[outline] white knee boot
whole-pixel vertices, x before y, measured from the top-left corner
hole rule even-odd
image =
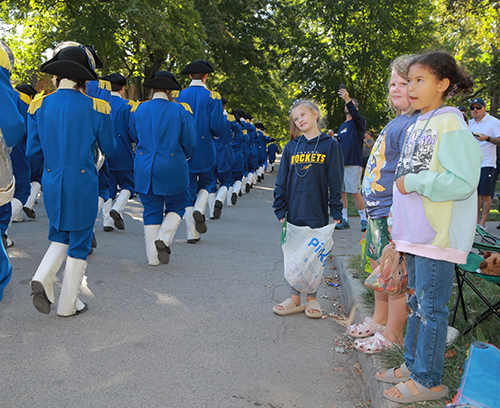
[[[208,215],[210,219],[214,219],[214,213],[216,197],[216,193],[210,193],[208,199],[208,205],[209,213]]]
[[[229,187],[226,198],[226,206],[233,206],[232,202],[231,198],[232,199],[233,190],[233,186]]]
[[[227,194],[228,190],[226,186],[221,186],[218,191],[215,203],[214,216],[215,219],[219,219],[221,215],[222,207],[223,209],[223,204]]]
[[[159,231],[161,226],[157,224],[152,225],[144,225],[144,231],[146,247],[146,252],[148,264],[154,266],[160,264],[156,247],[155,242],[157,239]]]
[[[14,222],[20,222],[24,221],[24,219],[21,213],[23,206],[21,202],[21,201],[16,198],[12,198],[11,203],[12,208],[11,221]]]
[[[67,259],[60,295],[58,303],[57,314],[61,316],[70,316],[81,313],[87,310],[87,305],[79,300],[78,298],[83,277],[85,273],[87,265],[87,261],[85,260],[74,258],[68,256]]]
[[[68,245],[63,244],[56,242],[52,242],[45,254],[31,282],[31,286],[33,293],[33,303],[36,309],[42,313],[47,314],[50,312],[50,305],[55,302],[53,287],[56,275],[67,256]]]
[[[114,227],[114,222],[110,214],[110,212],[113,206],[113,199],[109,199],[103,204],[102,208],[103,222],[103,230],[107,232],[113,231]]]
[[[28,217],[33,219],[37,217],[36,216],[34,209],[35,202],[39,193],[41,188],[41,184],[35,181],[31,183],[31,188],[30,195],[28,199],[23,208],[23,210]]]
[[[189,243],[193,243],[193,244],[199,241],[200,237],[197,230],[196,229],[196,223],[193,217],[193,215],[194,207],[187,207],[186,212],[184,217],[186,222],[186,226],[187,242]]]
[[[121,215],[131,195],[131,191],[127,189],[123,189],[120,193],[115,202],[109,214],[113,218],[115,227],[120,230],[124,230],[125,228],[123,219]]]
[[[207,205],[209,194],[207,190],[202,189],[197,193],[197,197],[192,215],[195,221],[196,225],[196,230],[202,234],[207,232],[207,227],[205,221],[205,209]]]
[[[163,264],[168,264],[171,251],[171,246],[176,232],[179,226],[181,221],[181,217],[177,213],[173,212],[169,212],[165,217],[159,231],[155,244],[157,251],[159,261]]]

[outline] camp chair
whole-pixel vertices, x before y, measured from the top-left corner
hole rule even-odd
[[[479,235],[480,235],[482,242],[493,245],[499,247],[497,251],[494,252],[500,252],[500,239],[490,234],[485,230],[478,224],[477,223],[476,230]]]
[[[500,277],[487,275],[478,272],[480,263],[485,259],[481,256],[472,252],[467,256],[467,263],[460,265],[456,264],[455,269],[456,279],[458,287],[458,295],[455,304],[450,326],[453,326],[459,305],[461,303],[464,320],[468,321],[462,289],[465,282],[479,297],[488,308],[478,316],[474,322],[465,330],[463,334],[467,333],[494,313],[500,320],[500,314],[498,310],[500,307],[500,301],[496,302],[494,305],[484,296],[476,285],[467,276],[468,273],[474,276],[493,283],[500,287]],[[472,248],[482,251],[500,252],[500,246],[479,242],[475,242]]]

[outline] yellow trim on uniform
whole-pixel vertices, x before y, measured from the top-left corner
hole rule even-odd
[[[28,109],[28,113],[33,114],[40,108],[42,104],[45,97],[42,93],[40,93],[36,95],[35,96],[31,102],[29,107]]]
[[[212,99],[216,99],[220,100],[221,99],[221,95],[218,92],[214,91],[210,91],[211,93],[210,95]]]
[[[227,115],[227,120],[231,122],[235,121],[235,119],[234,115]]]
[[[171,93],[171,95],[174,99],[178,97],[180,93],[180,91],[178,90],[172,90]]]
[[[98,87],[104,90],[106,90],[110,92],[112,91],[112,87],[110,82],[105,80],[99,79]]]
[[[12,68],[11,65],[9,58],[6,52],[2,49],[0,49],[0,67],[7,69],[10,72]]]
[[[16,90],[19,94],[22,101],[28,105],[30,105],[31,101],[30,97],[27,94],[20,92]]]
[[[92,98],[93,102],[93,109],[100,113],[106,114],[110,114],[111,110],[109,103],[103,100],[95,98]]]
[[[134,103],[132,107],[131,112],[135,112],[140,105],[140,104],[144,103],[140,101],[134,101]]]
[[[242,131],[245,136],[247,134],[247,130],[246,129]]]
[[[189,104],[187,103],[181,102],[183,103],[180,103],[186,110],[192,114],[193,114],[193,112]]]

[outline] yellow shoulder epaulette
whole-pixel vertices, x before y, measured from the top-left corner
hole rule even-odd
[[[192,114],[193,114],[193,112],[189,104],[187,103],[180,103],[186,110]]]
[[[234,115],[227,115],[227,120],[231,122],[235,121],[235,119]]]
[[[100,113],[106,114],[110,114],[111,110],[109,103],[103,100],[95,98],[91,98],[93,99],[93,109]]]
[[[104,89],[110,92],[112,91],[111,83],[110,82],[105,80],[99,79],[98,87],[102,89]]]
[[[243,131],[244,136],[245,135],[247,134],[247,130],[245,128]]]
[[[137,103],[139,102],[132,100],[128,100],[127,104],[133,107],[133,106]]]
[[[0,67],[7,69],[9,71],[11,71],[12,68],[11,65],[9,58],[6,52],[2,49],[0,49]]]
[[[266,132],[264,132],[264,136],[269,137],[269,134]]]
[[[221,99],[221,95],[218,92],[214,91],[210,91],[211,93],[210,95],[212,99],[219,99],[219,100]]]
[[[40,93],[36,95],[35,96],[31,102],[28,109],[28,113],[33,114],[40,108],[42,104],[45,97],[42,93]]]
[[[134,101],[134,104],[132,106],[131,112],[135,112],[142,102],[138,101]]]
[[[178,97],[180,93],[180,91],[178,90],[173,90],[171,93],[171,95],[174,99]]]
[[[30,105],[31,101],[30,97],[27,94],[17,91],[19,94],[22,101],[28,105]]]

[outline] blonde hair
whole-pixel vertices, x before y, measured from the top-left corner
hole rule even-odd
[[[391,76],[394,70],[399,76],[405,80],[407,80],[409,66],[414,56],[408,55],[404,55],[395,59],[390,65],[389,70]],[[391,112],[395,115],[399,115],[403,112],[395,106],[389,94],[387,100],[388,105]],[[410,117],[415,111],[415,109],[410,105],[409,109],[405,113]],[[388,89],[390,88],[390,77],[387,83]]]
[[[318,128],[321,129],[323,126],[323,122],[324,120],[321,115],[318,105],[313,101],[309,99],[304,99],[295,101],[291,109],[289,114],[290,124],[290,136],[291,140],[292,140],[300,136],[302,133],[295,123],[292,117],[292,113],[294,109],[300,106],[306,107],[318,114],[317,121]]]

